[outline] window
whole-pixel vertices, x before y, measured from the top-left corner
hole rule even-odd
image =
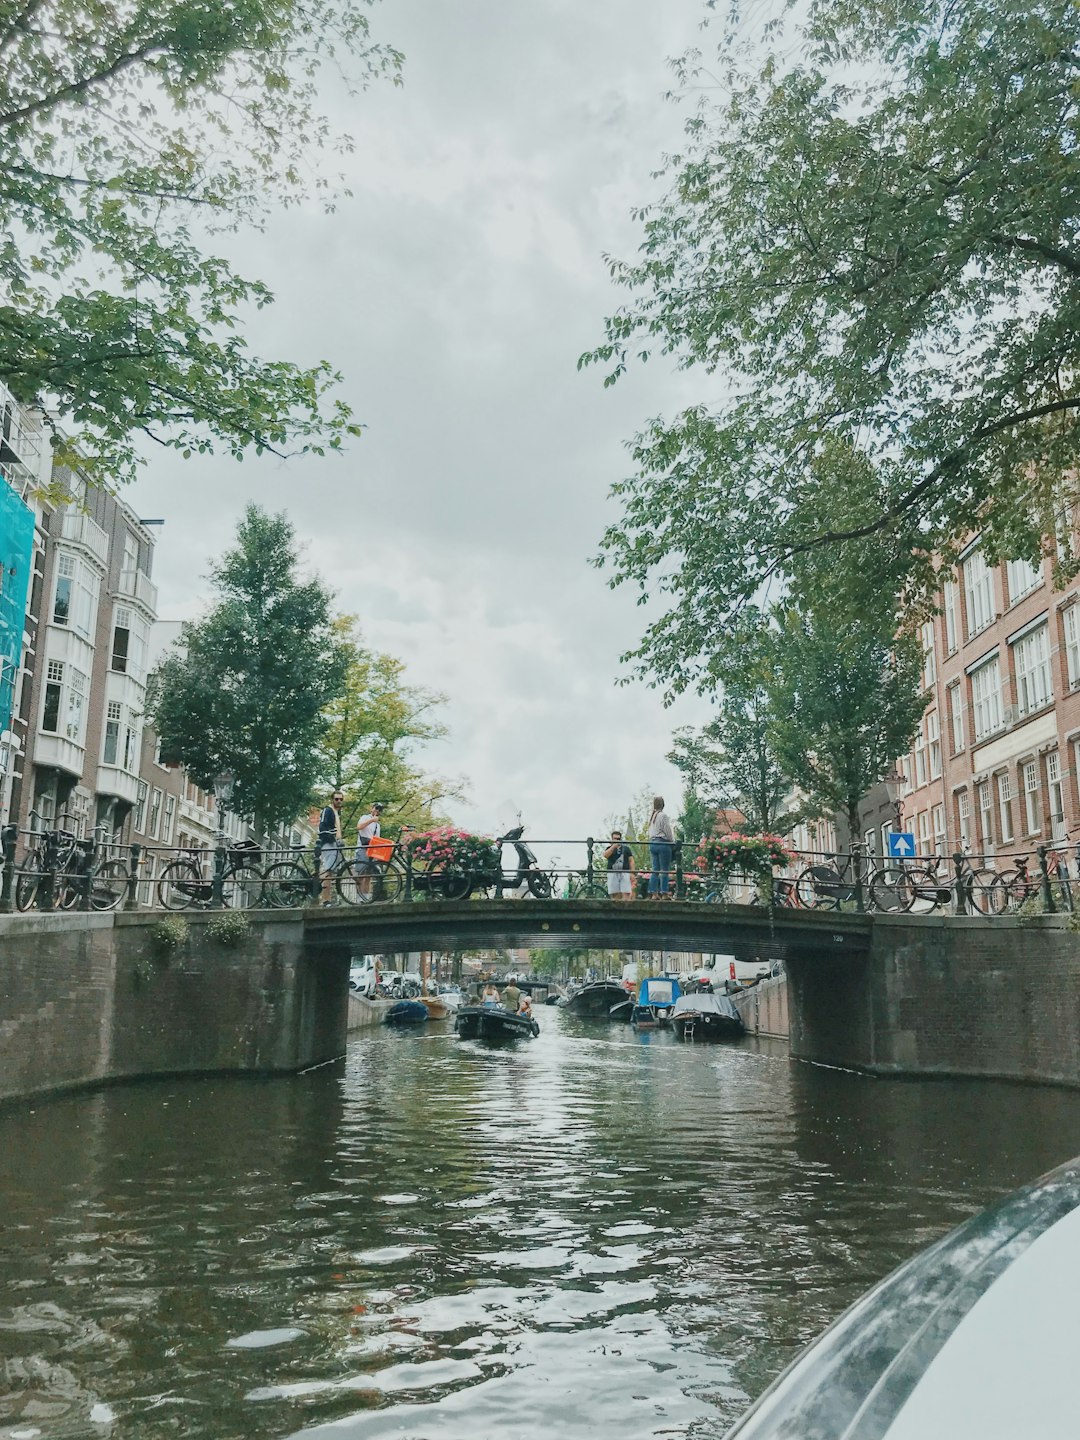
[[[1003,721],[1001,701],[998,657],[996,652],[991,659],[971,673],[974,738],[976,742],[1001,728]]]
[[[876,831],[872,828],[865,831],[863,837],[864,843],[868,854],[872,856],[876,854]],[[295,840],[291,840],[292,846],[297,846],[299,842]],[[299,833],[293,830],[292,834],[295,836]]]
[[[976,784],[976,801],[979,814],[979,824],[980,838],[984,853],[992,853],[994,845],[993,810],[993,798],[990,783],[985,780]]]
[[[1041,831],[1041,802],[1040,798],[1038,768],[1035,761],[1023,764],[1022,770],[1027,830],[1028,835],[1038,835]]]
[[[923,729],[921,723],[914,742],[915,780],[916,787],[924,786],[927,782],[927,762],[925,740]]]
[[[1073,603],[1063,613],[1063,621],[1068,682],[1071,688],[1075,688],[1080,682],[1080,608]]]
[[[1053,751],[1046,755],[1045,762],[1051,832],[1051,838],[1056,842],[1063,840],[1066,834],[1059,752]]]
[[[930,850],[930,812],[925,810],[917,816],[917,847],[919,855],[927,855]]]
[[[957,621],[957,586],[954,580],[950,579],[944,582],[942,594],[945,631],[946,653],[951,654],[956,651],[958,630]]]
[[[963,570],[967,604],[967,634],[969,639],[984,629],[995,619],[992,575],[981,552],[976,549],[963,564]]]
[[[115,613],[112,643],[111,670],[126,674],[130,642],[130,611],[125,608],[118,608]]]
[[[1037,567],[1026,560],[1009,560],[1007,564],[1009,603],[1014,604],[1042,583],[1041,565]]]
[[[115,609],[110,666],[113,671],[130,674],[134,679],[141,682],[145,673],[148,644],[148,628],[144,619],[128,607],[119,606]]]
[[[103,752],[103,764],[113,766],[117,764],[121,727],[121,718],[122,708],[119,702],[109,702],[107,708],[107,714]]]
[[[49,660],[47,667],[47,679],[41,728],[46,732],[53,733],[58,732],[61,696],[65,667],[63,663]]]
[[[958,832],[961,848],[967,850],[970,846],[970,797],[966,791],[961,791],[957,796],[957,808]]]
[[[146,813],[148,786],[145,781],[139,780],[134,822],[134,830],[140,833],[145,833],[144,828]]]
[[[124,730],[124,742],[123,769],[134,774],[138,768],[139,730],[129,709]]]
[[[930,710],[926,717],[926,728],[928,747],[929,776],[932,780],[940,778],[942,771],[942,757],[938,714],[937,710]]]
[[[175,815],[176,799],[174,795],[168,795],[165,799],[164,817],[162,828],[162,841],[166,844],[171,843]]]
[[[933,622],[927,622],[920,629],[920,639],[922,651],[922,685],[924,689],[928,689],[935,683],[936,677],[935,635]]]
[[[131,531],[125,531],[124,548],[121,570],[120,583],[126,593],[133,593],[138,565],[138,543]]]
[[[1010,843],[1014,837],[1012,806],[1012,792],[1011,779],[1009,773],[1003,773],[997,777],[997,784],[999,825],[1002,843]]]
[[[959,682],[950,687],[950,713],[953,755],[965,749],[963,693]]]
[[[68,626],[71,612],[75,571],[75,560],[73,556],[61,553],[57,559],[57,579],[53,610],[53,624]]]
[[[77,743],[81,742],[86,683],[86,675],[72,667],[68,692],[67,718],[65,727],[67,738]]]
[[[159,839],[161,813],[162,791],[158,788],[153,788],[151,796],[148,829],[149,835],[155,839]]]
[[[1023,716],[1043,707],[1052,699],[1052,686],[1049,655],[1048,626],[1044,624],[1011,645],[1016,682],[1017,714]]]
[[[99,579],[82,560],[68,553],[62,552],[57,555],[56,570],[57,576],[52,615],[53,623],[70,628],[87,640],[91,640],[99,589]]]
[[[946,841],[945,808],[943,804],[938,804],[932,807],[932,823],[935,851],[940,855],[944,855],[946,851]]]

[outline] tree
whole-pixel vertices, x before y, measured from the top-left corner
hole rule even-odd
[[[843,813],[853,838],[861,834],[859,802],[891,769],[897,757],[908,750],[928,701],[920,682],[920,654],[912,639],[892,639],[875,618],[852,620],[840,631],[827,613],[788,608],[779,612],[773,637],[775,662],[767,687],[770,716],[770,740],[780,763],[804,792],[815,813]]]
[[[348,147],[317,110],[324,73],[345,78],[351,92],[378,75],[397,77],[401,56],[370,40],[367,0],[151,0],[2,0],[0,20],[0,373],[21,402],[48,406],[69,433],[58,449],[92,479],[113,483],[134,473],[139,432],[186,453],[222,446],[240,459],[246,451],[336,448],[357,429],[344,402],[325,398],[338,377],[326,362],[307,368],[251,355],[238,331],[241,312],[273,301],[267,286],[241,276],[205,243],[214,232],[258,221],[270,202],[297,203],[319,193],[331,203],[329,183],[314,165],[316,154]]]
[[[162,752],[185,766],[197,784],[211,789],[215,775],[231,770],[235,780],[231,809],[254,817],[260,829],[292,820],[308,806],[318,772],[318,746],[326,730],[325,706],[342,691],[347,659],[331,620],[329,592],[316,580],[301,580],[293,528],[283,513],[271,516],[252,504],[238,527],[236,544],[210,571],[219,597],[204,619],[184,625],[178,645],[159,664],[148,683],[147,712],[161,739]]]
[[[652,421],[633,442],[635,473],[615,487],[623,517],[605,533],[599,558],[613,577],[670,602],[629,658],[676,690],[699,681],[710,645],[730,648],[731,621],[769,579],[798,584],[806,566],[876,574],[885,593],[924,599],[935,591],[934,556],[951,563],[963,536],[978,527],[990,559],[1051,550],[1057,517],[1076,499],[1080,398],[1080,9],[1070,0],[875,0],[812,0],[789,16],[764,63],[750,65],[729,38],[721,45],[716,83],[690,58],[681,78],[706,96],[688,123],[684,153],[669,161],[670,192],[642,215],[644,238],[636,263],[612,262],[612,272],[633,298],[607,322],[605,341],[582,362],[605,364],[612,382],[635,357],[658,352],[717,379],[725,399]],[[1080,560],[1067,544],[1059,553],[1063,573],[1075,573]]]
[[[335,622],[335,631],[346,661],[342,689],[324,709],[325,730],[317,748],[317,780],[322,790],[342,789],[347,795],[342,817],[346,828],[363,807],[380,798],[388,807],[388,817],[428,829],[445,819],[434,808],[447,799],[461,797],[457,784],[425,773],[409,763],[412,748],[444,737],[447,731],[435,716],[445,697],[405,682],[403,661],[365,647],[354,616],[340,616]]]

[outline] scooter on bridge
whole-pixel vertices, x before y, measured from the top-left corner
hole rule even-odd
[[[552,894],[552,883],[550,875],[540,867],[536,855],[523,840],[525,826],[520,823],[495,839],[498,846],[513,845],[517,863],[516,869],[501,869],[498,875],[488,882],[487,888],[494,891],[494,898],[501,899],[507,891],[514,892],[519,899],[527,893],[539,899],[550,899]]]

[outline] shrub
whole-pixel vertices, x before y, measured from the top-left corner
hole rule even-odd
[[[788,866],[795,858],[794,852],[788,848],[782,838],[774,835],[745,835],[732,833],[710,839],[695,863],[699,869],[711,871],[716,877],[725,878],[737,873],[764,878],[770,876],[774,868]]]
[[[171,954],[183,947],[189,939],[190,931],[187,921],[180,915],[170,915],[157,922],[152,932],[152,938],[155,949],[165,954]]]
[[[246,915],[239,911],[225,910],[212,915],[205,927],[205,933],[208,939],[224,947],[232,948],[240,945],[250,933],[251,927]]]
[[[411,835],[408,842],[409,852],[414,862],[426,867],[471,874],[488,874],[499,870],[501,865],[500,847],[490,838],[447,826]]]

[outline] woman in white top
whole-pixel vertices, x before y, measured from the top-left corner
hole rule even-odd
[[[648,827],[648,836],[650,848],[651,870],[649,882],[649,898],[667,897],[669,890],[669,879],[674,841],[673,827],[664,807],[664,797],[656,796],[653,800],[653,808]]]

